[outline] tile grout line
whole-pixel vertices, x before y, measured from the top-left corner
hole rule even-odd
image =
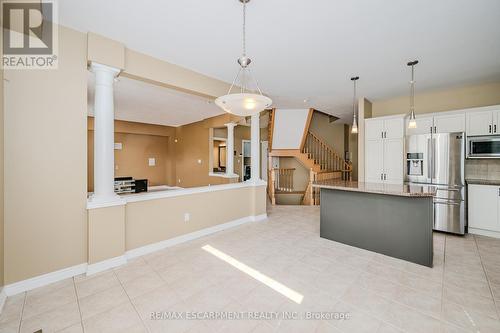
[[[83,324],[83,319],[80,306],[80,302],[76,286],[76,282],[74,276],[73,278],[73,284],[75,292],[77,303],[78,308],[80,316],[80,324],[82,328],[82,332],[86,332],[85,331]]]
[[[149,328],[144,321],[142,317],[138,311],[132,300],[129,295],[126,289],[117,275],[114,269],[113,268],[113,273],[117,279],[124,291],[130,303],[134,309],[134,310],[138,316],[143,326],[146,330],[147,332],[151,332]]]
[[[25,304],[26,306],[27,292],[24,292],[24,296],[22,309],[21,310],[21,314],[18,327],[18,333],[20,333],[21,329],[21,324],[23,319]]]
[[[483,271],[485,275],[493,302],[495,306],[495,308],[498,318],[500,318],[500,311],[498,306],[494,295],[493,292],[488,274],[484,266],[483,261],[477,240],[475,235],[473,235],[474,241],[475,244],[477,249]]]

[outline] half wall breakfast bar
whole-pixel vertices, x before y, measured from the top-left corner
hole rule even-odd
[[[320,189],[320,236],[324,238],[430,267],[433,263],[433,199],[435,192],[432,186],[381,184],[347,181],[332,180],[318,181],[312,185]]]

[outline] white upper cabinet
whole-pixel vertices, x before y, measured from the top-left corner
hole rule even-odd
[[[434,116],[434,124],[433,128],[435,133],[445,133],[462,132],[466,132],[466,117],[464,112],[460,114],[450,114],[438,115]]]
[[[403,165],[404,145],[404,116],[399,117],[365,119],[365,181],[379,183],[403,183],[404,163]]]
[[[404,120],[402,116],[397,118],[390,118],[386,119],[382,118],[373,118],[365,120],[365,138],[368,140],[400,138],[404,138]]]
[[[494,134],[495,124],[493,124],[494,114],[498,114],[498,111],[494,112],[489,110],[487,111],[473,111],[467,112],[467,136],[485,135],[489,135]],[[498,123],[497,125],[497,133],[498,131]]]
[[[384,120],[380,119],[372,119],[374,118],[365,121],[365,138],[368,140],[372,140],[381,139],[383,138],[384,126]]]
[[[402,118],[395,118],[391,119],[386,119],[384,122],[384,138],[387,139],[396,139],[403,138],[404,136],[404,119]]]
[[[433,127],[433,117],[431,116],[421,116],[417,115],[416,118],[416,128],[408,128],[409,119],[406,119],[406,135],[426,134],[431,133],[431,131]]]
[[[466,120],[465,113],[457,113],[453,114],[445,113],[446,114],[431,116],[421,116],[417,115],[416,119],[417,127],[412,129],[408,128],[408,124],[409,120],[406,118],[406,135],[437,133],[465,132],[466,128]]]
[[[500,134],[500,110],[498,110],[493,112],[493,133],[496,134]]]

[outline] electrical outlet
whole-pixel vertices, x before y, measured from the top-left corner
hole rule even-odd
[[[198,164],[202,164],[202,160],[200,159],[198,159],[197,162]]]
[[[185,213],[184,216],[184,222],[188,222],[190,219],[190,213]]]
[[[181,183],[181,179],[178,179],[178,183]]]

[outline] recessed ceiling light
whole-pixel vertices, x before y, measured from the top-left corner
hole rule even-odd
[[[304,103],[308,103],[309,101],[308,97],[307,99],[306,97],[303,101]]]

